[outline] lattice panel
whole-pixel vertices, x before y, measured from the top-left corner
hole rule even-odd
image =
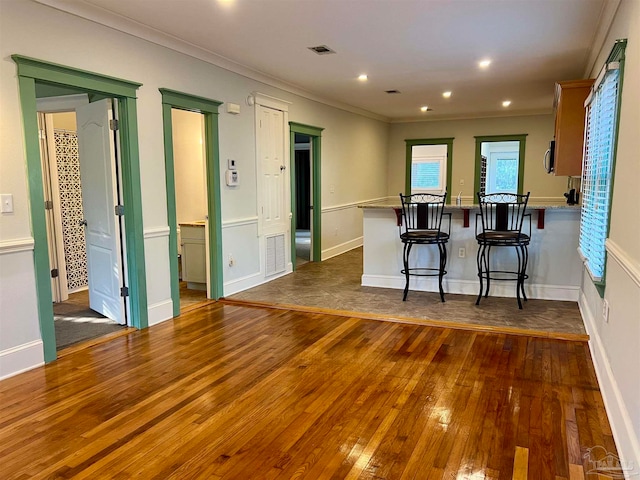
[[[79,223],[84,217],[83,210],[77,133],[63,130],[54,130],[60,201],[61,205],[63,238],[68,287],[69,292],[88,286],[87,262],[84,227]]]

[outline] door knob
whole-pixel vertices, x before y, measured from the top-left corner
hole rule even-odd
[[[280,171],[284,171],[286,168],[286,166],[285,165],[281,165],[280,167]]]
[[[79,220],[78,223],[79,226],[85,226],[86,228],[87,224],[87,220],[85,219],[81,219],[83,220]]]

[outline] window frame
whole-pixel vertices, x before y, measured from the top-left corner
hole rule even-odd
[[[512,134],[509,135],[474,136],[476,140],[475,159],[474,190],[474,195],[480,191],[481,163],[482,154],[481,153],[481,147],[483,142],[504,142],[515,141],[519,142],[518,157],[518,177],[517,194],[523,195],[524,170],[525,158],[526,140],[527,134]]]
[[[594,95],[604,80],[610,64],[618,62],[617,97],[615,103],[615,114],[613,118],[613,127],[612,144],[610,160],[610,168],[608,180],[608,202],[606,214],[604,221],[605,225],[605,233],[602,245],[595,245],[603,251],[604,259],[602,277],[595,277],[589,266],[589,257],[584,255],[581,246],[583,218],[585,214],[585,205],[581,205],[580,233],[578,251],[587,272],[600,296],[604,297],[606,282],[606,275],[608,259],[608,254],[605,241],[609,238],[610,230],[612,205],[618,147],[619,128],[624,74],[625,52],[627,39],[618,39],[615,43],[597,78],[592,87],[591,92],[585,101],[585,110],[589,109]],[[584,178],[587,147],[586,143],[588,134],[589,118],[589,111],[587,110],[585,117],[585,127],[581,182],[581,195],[584,199]]]
[[[411,139],[405,139],[406,148],[405,153],[405,194],[407,195],[411,194],[411,183],[412,167],[413,163],[412,158],[412,150],[413,146],[420,146],[443,145],[447,145],[447,153],[445,179],[445,186],[447,194],[446,201],[447,204],[451,204],[452,161],[453,151],[453,141],[455,137],[449,137],[445,138]]]

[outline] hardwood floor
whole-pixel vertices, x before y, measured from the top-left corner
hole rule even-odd
[[[49,365],[0,382],[0,477],[8,479],[38,478],[183,479],[427,479],[478,478],[551,480],[589,478],[595,446],[614,455],[616,451],[586,343],[412,325],[213,303],[161,324],[66,356]]]

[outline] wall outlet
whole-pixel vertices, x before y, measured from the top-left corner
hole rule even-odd
[[[465,184],[465,180],[464,179],[460,179],[459,181],[459,185],[463,186]]]
[[[607,300],[605,298],[603,301],[602,309],[602,313],[603,321],[606,323],[610,322],[609,321],[609,304]]]
[[[233,255],[229,255],[229,262],[228,260],[229,267],[233,267],[235,263],[235,261]]]
[[[458,251],[458,257],[461,258],[465,258],[466,256],[466,249],[464,247],[460,247]]]

